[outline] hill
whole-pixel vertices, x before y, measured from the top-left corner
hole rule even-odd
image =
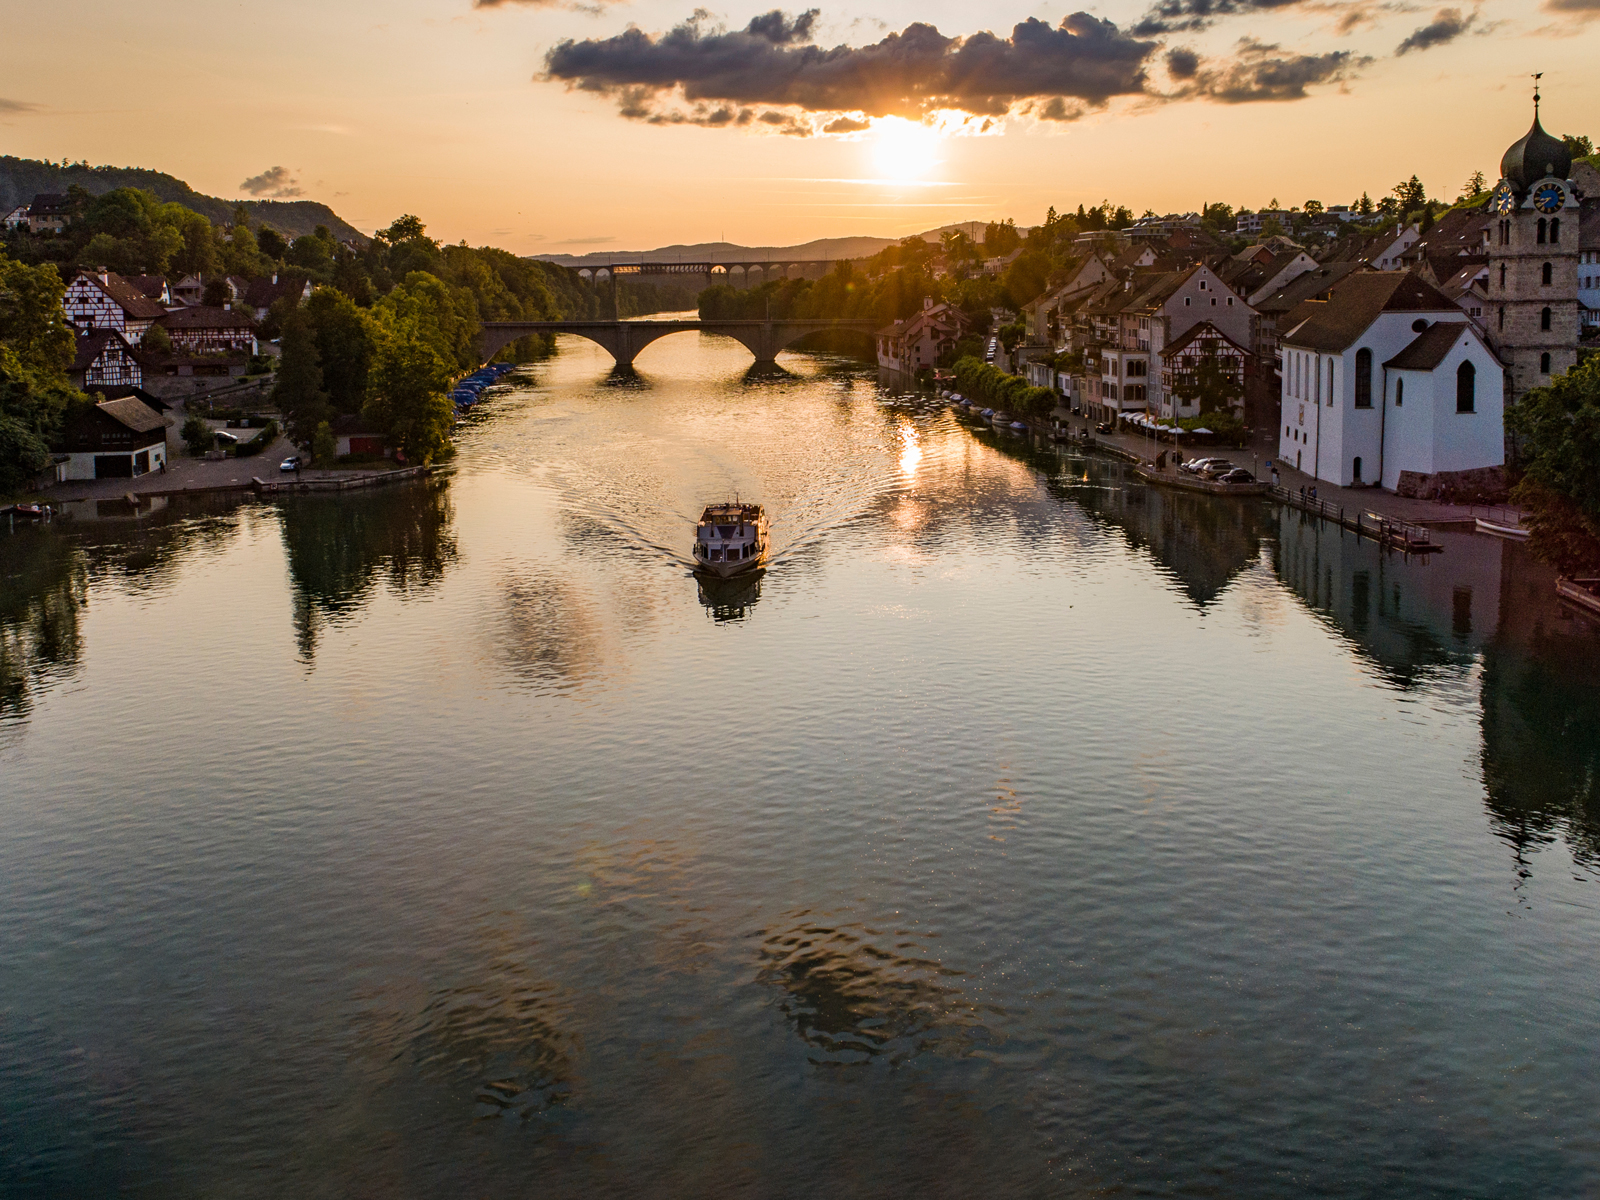
[[[796,245],[782,246],[745,246],[724,242],[671,245],[650,250],[602,250],[581,255],[535,254],[531,258],[573,268],[595,267],[611,263],[709,262],[860,259],[869,257],[902,240],[865,235],[818,239]],[[944,232],[953,230],[965,233],[981,244],[984,231],[983,222],[966,222],[939,227],[916,235],[924,240],[937,243]],[[1026,236],[1025,226],[1018,231]]]
[[[338,239],[364,243],[369,239],[321,202],[262,200],[232,201],[197,193],[185,182],[163,172],[140,168],[60,164],[0,155],[0,213],[30,202],[39,193],[65,193],[74,183],[96,196],[120,187],[142,188],[166,202],[176,202],[205,216],[218,226],[231,222],[236,204],[243,203],[253,224],[270,226],[289,239],[311,233],[322,224]]]

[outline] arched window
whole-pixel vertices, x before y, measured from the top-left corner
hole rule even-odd
[[[1551,286],[1553,282],[1553,265],[1549,261],[1542,264],[1542,286]]]
[[[1550,234],[1549,239],[1551,243],[1559,243],[1561,222],[1559,218],[1552,218],[1550,222]]]
[[[1551,363],[1551,355],[1547,352],[1541,354],[1540,363],[1540,373],[1547,375],[1550,373]]]
[[[1547,239],[1547,219],[1540,217],[1537,222],[1536,240],[1538,244],[1545,244]]]
[[[1503,331],[1505,326],[1505,310],[1504,306],[1501,306],[1498,311],[1498,329]]]
[[[1403,378],[1397,378],[1396,382],[1395,399],[1395,407],[1403,406],[1404,383]]]
[[[1544,307],[1541,311],[1541,331],[1550,331],[1552,328],[1552,309],[1549,307]]]
[[[1502,263],[1499,268],[1499,286],[1503,291],[1506,285],[1507,265]]]
[[[1456,400],[1458,413],[1469,413],[1475,411],[1475,368],[1471,361],[1463,361],[1457,369]]]
[[[1372,354],[1369,348],[1361,348],[1356,355],[1355,400],[1355,408],[1370,408],[1372,403]]]

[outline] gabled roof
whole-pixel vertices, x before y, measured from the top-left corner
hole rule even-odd
[[[279,274],[275,281],[271,278],[258,279],[250,282],[244,296],[244,301],[253,307],[260,309],[269,308],[273,302],[286,295],[302,295],[308,280],[305,276],[289,274]]]
[[[29,210],[30,215],[41,217],[46,216],[69,215],[72,207],[71,196],[64,194],[42,193],[35,196]]]
[[[126,353],[132,349],[114,329],[99,329],[78,337],[75,342],[75,358],[69,370],[75,372],[84,372],[101,356],[109,344],[118,343]]]
[[[139,433],[146,433],[165,428],[166,423],[161,415],[133,395],[118,399],[102,401],[96,407],[125,426]]]
[[[1382,365],[1399,370],[1431,371],[1441,363],[1463,334],[1470,334],[1470,325],[1465,322],[1441,321],[1430,326],[1401,351]]]
[[[1161,354],[1163,358],[1175,355],[1197,340],[1221,340],[1248,357],[1249,351],[1229,337],[1208,320],[1197,323],[1172,343],[1162,349]]]
[[[164,277],[156,275],[119,276],[139,293],[152,300],[159,301],[166,289],[166,281]]]
[[[136,398],[153,410],[159,413],[165,413],[171,409],[172,405],[138,386],[125,384],[111,385],[97,385],[91,385],[87,390],[104,400],[122,399],[129,396]]]
[[[252,317],[244,311],[225,309],[221,307],[199,305],[166,312],[155,322],[172,331],[202,329],[219,329],[254,328],[255,323]]]
[[[1446,296],[1411,272],[1383,271],[1352,274],[1333,290],[1330,301],[1306,304],[1296,315],[1308,313],[1282,337],[1284,344],[1301,348],[1331,352],[1343,351],[1356,341],[1383,312],[1456,311],[1456,306]]]
[[[166,310],[159,302],[151,299],[122,276],[107,272],[103,277],[96,272],[82,271],[77,277],[85,280],[100,290],[123,310],[126,316],[136,319],[151,320],[164,314]]]
[[[1365,268],[1362,263],[1351,262],[1331,262],[1295,278],[1255,306],[1258,312],[1265,314],[1289,312],[1302,303],[1327,291],[1352,274]]]
[[[1445,213],[1407,252],[1407,256],[1435,258],[1455,255],[1478,254],[1483,253],[1484,235],[1490,217],[1481,209],[1460,209]]]

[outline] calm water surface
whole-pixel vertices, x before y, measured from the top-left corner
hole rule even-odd
[[[793,356],[783,377],[750,380],[734,343],[679,336],[645,352],[636,382],[611,383],[602,351],[574,341],[473,415],[451,475],[435,484],[347,498],[167,510],[135,521],[107,510],[0,542],[0,1192],[18,1196],[1594,1196],[1600,1181],[1600,642],[1519,547],[1459,534],[1433,559],[1407,561],[1273,507],[1148,491],[1117,465],[970,430],[934,403],[895,397],[848,363]],[[761,579],[707,589],[689,573],[690,527],[702,504],[734,492],[769,506],[778,554]]]

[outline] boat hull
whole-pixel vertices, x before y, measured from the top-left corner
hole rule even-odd
[[[768,557],[765,553],[747,559],[728,562],[711,562],[695,557],[696,570],[724,578],[728,578],[766,565]]]

